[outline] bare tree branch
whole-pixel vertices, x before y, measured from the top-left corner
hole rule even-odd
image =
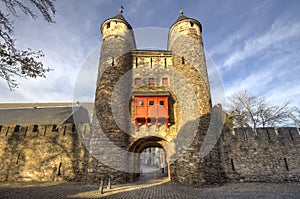
[[[227,106],[227,110],[232,117],[233,122],[234,126],[241,127],[249,127],[253,128],[256,133],[256,127],[271,127],[283,125],[290,121],[291,117],[296,118],[289,113],[293,112],[289,106],[292,102],[287,102],[280,106],[276,106],[272,105],[263,98],[258,98],[254,96],[245,90],[241,92],[235,93],[231,98],[230,96],[229,102]]]
[[[11,19],[9,14],[3,14],[6,13],[2,10],[5,6],[7,13],[8,11],[12,16],[17,17],[19,12],[31,17],[33,20],[37,19],[37,15],[24,3],[20,0],[1,0],[0,4],[4,5],[3,8],[1,6],[0,15],[0,77],[6,80],[10,89],[12,90],[18,86],[16,82],[15,77],[30,78],[45,77],[45,73],[49,72],[51,69],[44,67],[42,62],[38,61],[38,59],[44,56],[43,51],[33,51],[29,48],[25,50],[15,48],[15,41],[12,36],[14,28],[13,26],[13,22]],[[43,16],[46,21],[50,23],[54,23],[53,17],[56,11],[54,5],[53,0],[29,0],[37,9]]]

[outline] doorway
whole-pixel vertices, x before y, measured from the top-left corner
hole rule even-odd
[[[154,179],[168,176],[168,166],[166,158],[166,153],[164,149],[159,147],[148,147],[143,150],[140,154],[140,174],[139,178],[142,179]]]

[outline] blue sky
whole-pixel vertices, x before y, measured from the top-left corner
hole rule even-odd
[[[216,65],[223,81],[226,97],[237,91],[247,89],[255,95],[266,97],[274,103],[279,104],[289,100],[293,100],[293,105],[300,106],[300,12],[300,1],[264,0],[255,1],[229,0],[220,0],[216,1],[208,0],[194,1],[188,0],[184,1],[172,0],[132,0],[122,1],[100,0],[65,0],[56,2],[57,13],[55,17],[56,24],[48,24],[40,17],[35,21],[23,16],[15,19],[15,35],[17,45],[22,48],[30,47],[35,50],[43,50],[46,56],[43,60],[46,65],[54,69],[45,79],[18,80],[21,86],[15,91],[10,91],[5,81],[0,80],[0,102],[14,102],[73,101],[79,80],[91,89],[79,89],[85,97],[79,99],[84,101],[88,100],[93,101],[96,74],[92,77],[88,75],[81,75],[79,79],[77,74],[82,74],[82,66],[88,64],[96,68],[99,54],[99,46],[101,41],[100,24],[106,19],[116,15],[121,4],[125,7],[123,15],[134,29],[138,47],[141,47],[148,37],[147,32],[157,30],[156,35],[161,35],[166,38],[164,34],[179,16],[179,10],[181,5],[185,15],[199,20],[203,27],[203,39],[206,52]],[[210,77],[210,81],[214,82],[214,77]]]

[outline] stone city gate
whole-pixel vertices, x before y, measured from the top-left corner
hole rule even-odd
[[[204,160],[199,157],[199,151],[201,144],[209,125],[211,108],[211,101],[202,38],[202,27],[199,21],[184,16],[182,12],[169,31],[167,50],[137,50],[134,35],[131,25],[125,20],[121,10],[119,14],[101,23],[102,42],[95,101],[95,117],[93,127],[93,136],[96,144],[90,144],[90,150],[95,157],[90,166],[94,173],[88,174],[98,176],[108,173],[112,176],[112,182],[119,183],[135,180],[139,173],[139,154],[147,147],[160,147],[166,150],[169,167],[169,175],[172,182],[195,185],[205,183],[204,174],[208,171],[213,172],[214,167],[209,166],[208,170]],[[214,159],[214,154],[209,157]]]

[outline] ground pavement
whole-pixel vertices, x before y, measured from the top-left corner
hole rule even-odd
[[[300,183],[269,184],[261,183],[251,183],[225,184],[221,186],[209,188],[192,188],[170,184],[167,178],[160,178],[162,179],[150,180],[146,180],[135,183],[118,186],[112,186],[111,190],[104,189],[104,194],[101,195],[98,190],[98,186],[74,182],[62,183],[0,183],[0,198],[9,198],[13,199],[24,198],[28,199],[61,198],[83,198],[130,199],[168,199],[172,198],[185,199],[212,198],[274,198],[285,198],[289,199],[294,198],[300,198]]]

